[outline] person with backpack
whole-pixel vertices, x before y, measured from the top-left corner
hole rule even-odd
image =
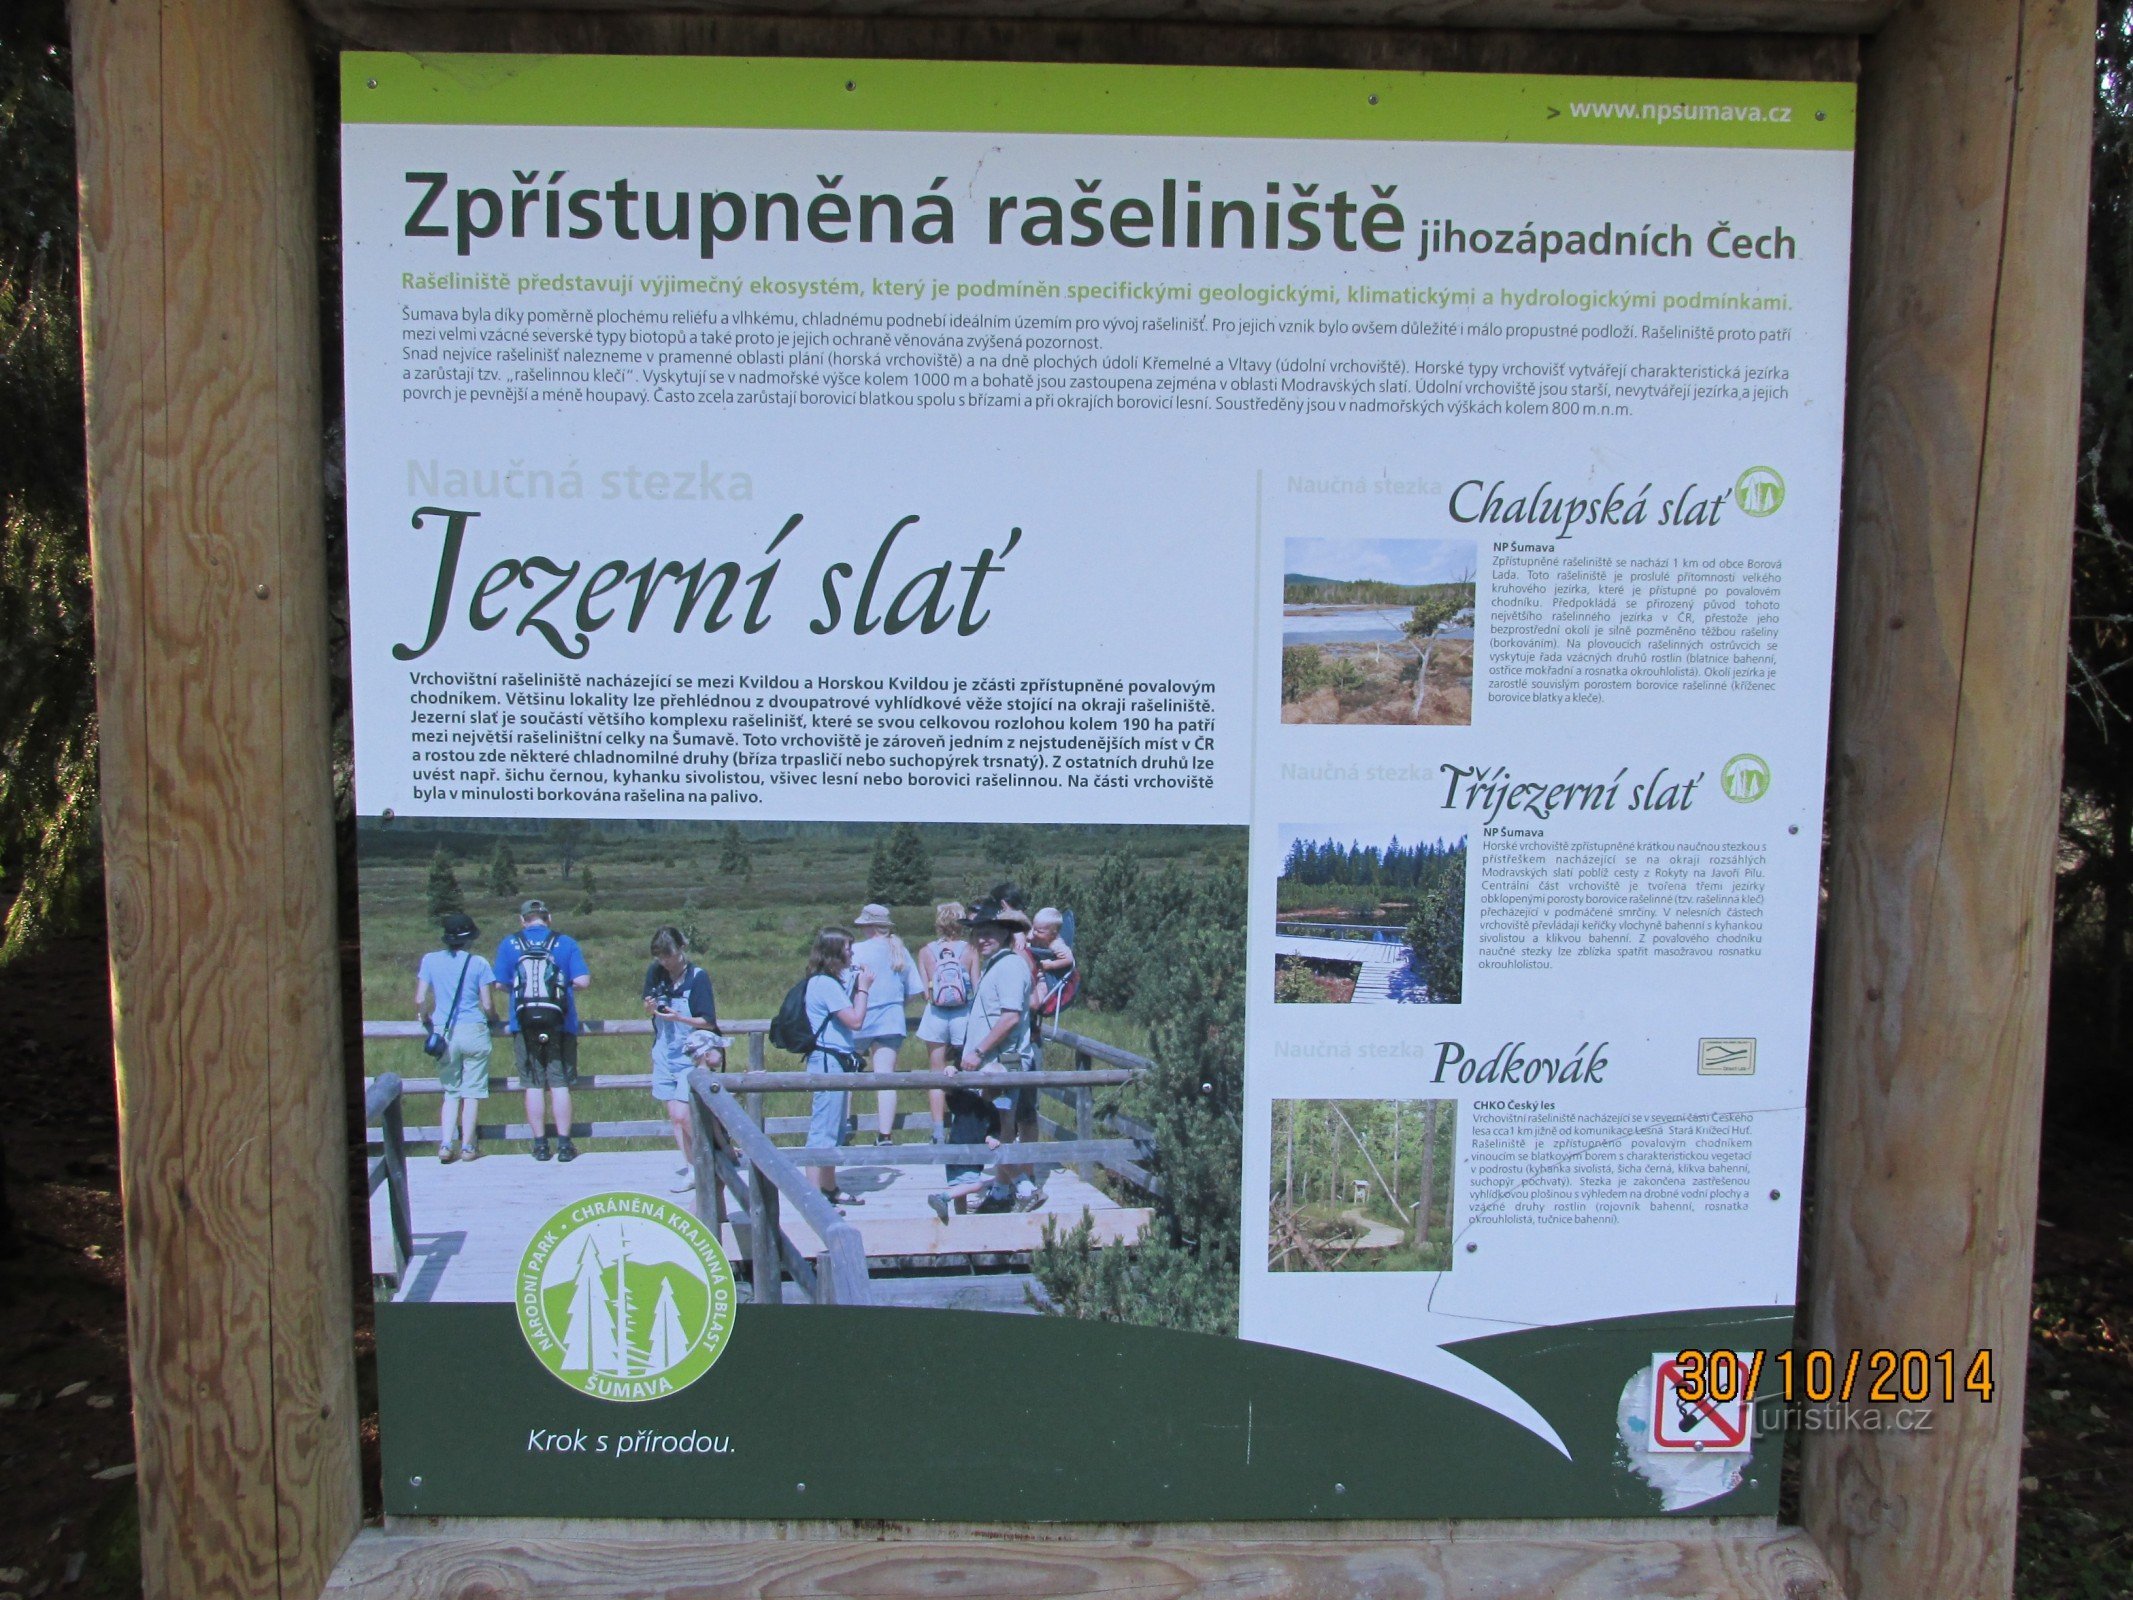
[[[962,1050],[975,974],[975,954],[961,933],[966,911],[961,902],[948,902],[936,906],[935,939],[919,949],[916,960],[927,1002],[916,1034],[929,1046],[929,1067],[936,1073],[947,1070]],[[935,1143],[946,1142],[948,1105],[946,1091],[937,1089],[928,1091]]]
[[[854,968],[851,933],[831,925],[820,930],[813,941],[802,979],[789,991],[768,1031],[771,1044],[802,1056],[807,1072],[856,1072],[858,1031],[866,1021],[873,978],[864,968]],[[810,1148],[831,1149],[843,1144],[849,1093],[844,1091],[818,1091],[812,1095],[807,1143]],[[841,1208],[863,1204],[862,1200],[839,1187],[834,1165],[809,1167],[809,1175],[831,1204]]]
[[[1025,1072],[1033,1068],[1035,1041],[1031,1026],[1035,985],[1034,963],[1016,941],[1030,930],[1030,919],[1021,909],[990,898],[972,904],[965,929],[980,964],[957,1071]],[[1011,1203],[1016,1211],[1034,1210],[1044,1204],[1045,1192],[1031,1167],[1000,1163],[987,1198],[992,1204]],[[1002,1139],[1035,1140],[1035,1092],[1008,1089],[995,1094],[993,1103],[1002,1116]],[[1024,1181],[1031,1187],[1017,1195]]]
[[[717,1036],[715,997],[707,971],[688,960],[688,941],[677,927],[658,928],[649,944],[652,961],[644,977],[643,1008],[655,1024],[651,1053],[653,1097],[663,1105],[683,1161],[673,1193],[686,1193],[694,1190],[693,1122],[687,1078],[697,1064],[715,1065],[722,1059],[723,1043],[705,1043],[704,1035]]]
[[[478,1106],[489,1094],[493,970],[487,958],[470,949],[480,930],[464,913],[448,916],[442,921],[442,948],[424,955],[419,964],[414,996],[415,1015],[426,1031],[444,1095],[437,1159],[443,1164],[480,1159],[476,1123]]]
[[[893,919],[886,905],[871,903],[863,907],[853,923],[860,936],[852,949],[854,965],[871,977],[869,1009],[856,1041],[857,1056],[863,1068],[879,1074],[894,1074],[898,1055],[909,1033],[907,1002],[921,993],[918,969],[909,951],[893,928]],[[899,1095],[893,1089],[877,1093],[877,1145],[891,1144]]]
[[[533,1133],[532,1156],[541,1162],[551,1159],[543,1102],[544,1090],[552,1108],[558,1137],[553,1155],[566,1163],[578,1157],[572,1137],[571,1090],[577,1080],[578,1042],[581,1029],[575,994],[590,985],[590,971],[575,939],[553,930],[545,901],[529,897],[520,907],[521,929],[501,942],[494,966],[496,985],[507,997],[506,1028],[513,1041],[514,1068],[525,1094],[527,1119]]]

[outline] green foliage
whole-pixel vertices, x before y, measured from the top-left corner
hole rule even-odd
[[[463,894],[450,858],[444,847],[440,844],[431,858],[426,885],[426,910],[431,919],[440,920],[445,917],[462,913],[466,910]]]
[[[1275,981],[1275,1000],[1280,1003],[1330,1003],[1331,996],[1302,959],[1294,957],[1282,957],[1277,962]]]
[[[1087,883],[1045,882],[1043,899],[1076,907],[1085,990],[1094,1004],[1129,1010],[1147,1028],[1154,1067],[1134,1089],[1130,1112],[1153,1127],[1156,1169],[1164,1182],[1155,1232],[1139,1247],[1092,1252],[1073,1234],[1050,1240],[1036,1253],[1034,1272],[1057,1308],[1072,1314],[1207,1331],[1235,1331],[1240,1215],[1245,887],[1242,859],[1195,877],[1173,864],[1153,874],[1124,850],[1104,859]]]
[[[1140,1324],[1213,1334],[1234,1335],[1238,1324],[1238,1278],[1233,1261],[1226,1265],[1158,1234],[1133,1249],[1095,1246],[1091,1218],[1085,1216],[1062,1236],[1054,1219],[1046,1219],[1044,1242],[1036,1253],[1040,1276],[1052,1313],[1084,1320]]]
[[[718,870],[721,875],[748,877],[752,875],[752,865],[747,846],[736,823],[728,821],[721,832],[718,859]]]
[[[1402,631],[1411,639],[1426,640],[1434,637],[1439,629],[1462,615],[1473,612],[1476,602],[1475,584],[1468,580],[1460,583],[1437,586],[1430,594],[1414,603],[1410,617],[1402,622]]]
[[[1404,847],[1396,836],[1385,846],[1340,843],[1332,838],[1294,840],[1285,856],[1279,883],[1309,888],[1353,886],[1408,891],[1438,883],[1456,862],[1462,870],[1467,847],[1463,838],[1454,844],[1421,842]],[[1298,903],[1323,903],[1306,896]]]
[[[877,838],[869,864],[866,892],[869,900],[892,906],[926,905],[931,898],[933,869],[921,831],[915,823],[902,822]]]
[[[1340,657],[1324,663],[1325,684],[1339,694],[1352,694],[1362,690],[1368,685],[1368,676],[1358,662],[1348,657]]]
[[[1285,704],[1303,699],[1326,683],[1325,658],[1317,647],[1308,645],[1284,646],[1282,653],[1282,697]]]
[[[13,892],[0,928],[0,962],[81,921],[94,902],[100,880],[94,687],[76,263],[72,107],[66,13],[57,0],[22,0],[0,8],[0,251],[0,544],[0,899]]]
[[[1413,968],[1435,1003],[1460,1003],[1463,991],[1464,926],[1466,855],[1462,848],[1439,879],[1418,891],[1416,909],[1404,936],[1413,957]]]
[[[1473,583],[1433,584],[1401,584],[1375,579],[1343,580],[1298,574],[1285,574],[1283,590],[1284,605],[1369,605],[1386,606],[1435,604],[1439,597],[1465,588],[1467,605],[1473,605]]]
[[[499,837],[490,858],[486,874],[486,888],[490,896],[514,901],[521,895],[521,881],[514,856],[507,841]]]

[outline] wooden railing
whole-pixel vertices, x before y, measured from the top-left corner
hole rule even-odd
[[[1045,1051],[1069,1054],[1073,1069],[989,1073],[764,1071],[766,1020],[723,1023],[721,1033],[748,1041],[747,1068],[723,1073],[697,1068],[688,1079],[698,1147],[712,1155],[696,1164],[695,1210],[708,1225],[731,1228],[757,1303],[778,1304],[786,1279],[815,1304],[873,1304],[863,1235],[828,1201],[803,1168],[846,1166],[991,1166],[1072,1167],[1089,1179],[1101,1170],[1149,1194],[1161,1194],[1160,1180],[1147,1166],[1153,1150],[1151,1130],[1110,1108],[1098,1108],[1097,1090],[1124,1090],[1155,1065],[1149,1059],[1106,1042],[1054,1027],[1043,1033]],[[994,1146],[920,1142],[853,1148],[780,1146],[774,1136],[806,1135],[810,1118],[766,1116],[768,1095],[953,1088],[1035,1092],[1039,1098],[1039,1140]],[[372,1137],[387,1153],[373,1167],[372,1187],[394,1183],[394,1249],[398,1272],[410,1251],[405,1144],[436,1142],[437,1128],[405,1129],[402,1108],[406,1096],[441,1096],[441,1081],[383,1074],[368,1088],[369,1119],[384,1118],[384,1129]],[[671,1126],[664,1119],[573,1123],[574,1138],[667,1138]],[[577,1089],[649,1089],[650,1073],[582,1076]],[[425,1032],[418,1023],[365,1021],[364,1039],[420,1038]],[[811,1258],[783,1230],[787,1207],[821,1240],[822,1251]],[[653,1030],[649,1020],[586,1021],[587,1033],[647,1035]],[[534,1132],[526,1124],[483,1125],[484,1138],[530,1139]],[[899,1114],[899,1129],[932,1131],[930,1114]],[[492,1076],[492,1089],[508,1088],[515,1080]],[[1047,1102],[1072,1120],[1044,1115]]]
[[[391,1272],[376,1274],[397,1288],[413,1249],[412,1219],[406,1159],[402,1080],[395,1074],[384,1073],[367,1086],[365,1101],[365,1124],[377,1119],[381,1125],[381,1153],[369,1169],[367,1193],[374,1195],[382,1185],[387,1191]]]
[[[776,1146],[715,1073],[699,1067],[688,1076],[698,1149],[711,1152],[711,1160],[696,1162],[696,1211],[714,1229],[730,1220],[748,1265],[755,1304],[781,1304],[785,1275],[815,1304],[862,1305],[873,1304],[864,1243],[857,1229],[838,1212],[787,1151]],[[822,1242],[822,1255],[811,1260],[784,1231],[782,1212],[787,1203]],[[739,1214],[728,1218],[728,1196],[738,1202]]]
[[[1276,934],[1312,930],[1307,936],[1376,943],[1397,943],[1405,939],[1405,926],[1322,922],[1280,918],[1275,923]]]

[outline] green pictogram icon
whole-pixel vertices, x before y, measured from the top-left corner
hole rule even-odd
[[[717,1361],[730,1335],[737,1298],[731,1268],[714,1233],[693,1214],[669,1201],[644,1194],[617,1192],[577,1200],[556,1213],[536,1232],[525,1251],[517,1277],[516,1307],[522,1331],[538,1360],[563,1383],[596,1398],[628,1402],[660,1399],[692,1384]]]
[[[1730,799],[1739,803],[1750,803],[1760,800],[1770,791],[1773,774],[1767,761],[1753,753],[1742,753],[1730,758],[1721,769],[1719,783],[1722,792]]]
[[[1784,479],[1775,469],[1767,466],[1753,466],[1742,473],[1736,481],[1735,498],[1737,506],[1744,515],[1756,518],[1768,517],[1778,511],[1784,502],[1786,492]]]

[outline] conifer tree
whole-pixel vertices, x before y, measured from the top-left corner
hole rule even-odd
[[[921,831],[915,823],[904,822],[896,824],[887,834],[878,836],[870,858],[867,885],[867,898],[888,905],[915,905],[925,903],[932,893],[932,865]]]
[[[590,824],[581,818],[555,818],[548,824],[548,836],[558,853],[560,877],[567,882],[591,831]]]
[[[752,861],[745,842],[736,823],[729,821],[722,830],[717,870],[722,874],[752,877]]]
[[[429,916],[434,920],[463,913],[465,909],[463,894],[451,861],[444,847],[440,844],[433,855],[429,866],[426,888],[426,905]]]
[[[521,892],[521,883],[514,856],[507,841],[498,839],[488,863],[486,889],[491,896],[508,900],[517,898]]]

